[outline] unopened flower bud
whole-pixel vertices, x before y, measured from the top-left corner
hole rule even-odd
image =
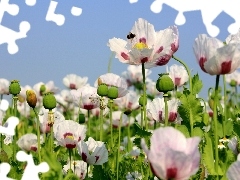
[[[51,110],[55,108],[56,106],[56,99],[54,95],[52,95],[54,94],[50,92],[45,94],[44,93],[43,100],[43,105],[45,109],[47,109]]]
[[[20,93],[21,89],[20,85],[18,80],[12,80],[9,86],[9,93],[13,95],[14,96],[18,95]]]
[[[159,74],[159,77],[156,84],[156,88],[159,92],[168,93],[166,92],[170,91],[174,90],[174,84],[172,80],[167,73],[165,74]]]
[[[235,80],[231,80],[230,83],[231,88],[232,87],[236,87],[237,86],[237,82]]]
[[[40,88],[40,93],[41,95],[44,94],[45,90],[46,92],[46,87],[43,83]]]
[[[26,93],[26,98],[27,102],[30,107],[35,108],[37,102],[37,98],[35,92],[32,90],[27,90]]]
[[[97,89],[97,94],[100,96],[107,96],[108,92],[108,86],[107,85],[103,83],[104,84],[100,84]]]
[[[108,98],[112,99],[116,99],[118,96],[118,88],[114,86],[111,86],[108,90],[108,95],[107,93]]]
[[[145,100],[144,102],[144,98],[142,94],[139,99],[139,105],[142,106],[145,104],[146,106],[147,102],[147,97],[146,95]]]

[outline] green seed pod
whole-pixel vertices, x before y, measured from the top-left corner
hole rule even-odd
[[[35,92],[32,90],[27,90],[26,93],[26,98],[27,102],[30,107],[35,108],[37,102],[37,98]]]
[[[108,94],[108,86],[105,84],[100,84],[97,89],[97,94],[100,96],[107,96]]]
[[[21,88],[18,80],[12,80],[10,85],[9,86],[9,93],[15,96],[19,94],[21,90]]]
[[[40,88],[40,93],[41,95],[46,91],[46,87],[43,83]]]
[[[144,105],[147,105],[147,97],[146,95],[145,102],[144,99],[143,95],[141,95],[139,99],[139,105],[142,106],[143,106],[144,102],[146,104]]]
[[[79,117],[78,121],[79,119],[79,124],[81,124],[85,123],[85,115],[81,113],[80,112]]]
[[[54,95],[52,95],[54,94],[50,92],[45,94],[44,93],[43,100],[43,105],[45,109],[47,109],[51,110],[55,108],[56,106],[56,99]]]
[[[116,99],[118,96],[118,88],[114,86],[111,86],[108,90],[108,95],[107,93],[108,98],[112,99]]]
[[[167,73],[165,74],[159,74],[159,77],[156,84],[156,88],[159,92],[168,93],[166,92],[170,91],[174,90],[174,84],[172,80]]]

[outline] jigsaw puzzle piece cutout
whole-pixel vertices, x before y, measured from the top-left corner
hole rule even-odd
[[[4,162],[0,164],[0,179],[3,180],[15,180],[11,178],[6,177],[8,176],[7,175],[10,171],[11,166],[7,163]]]
[[[239,9],[240,5],[240,1],[238,0],[232,0],[230,4],[229,1],[225,0],[224,1],[224,9],[223,11],[235,20],[235,22],[229,25],[228,28],[228,32],[231,34],[236,34],[238,31],[240,27],[240,13]]]
[[[25,0],[25,3],[29,6],[34,6],[36,4],[36,0]]]
[[[78,7],[73,6],[71,9],[71,14],[75,16],[80,16],[82,13],[82,9]]]
[[[25,168],[24,173],[21,180],[40,180],[38,174],[39,172],[44,173],[48,171],[49,171],[49,166],[46,162],[42,162],[38,165],[35,165],[34,162],[33,158],[31,154],[28,154],[23,151],[19,151],[16,156],[17,160],[23,162],[27,161],[27,164]]]
[[[133,3],[137,3],[139,1],[137,0],[130,0],[128,1],[132,4]]]
[[[27,33],[30,29],[30,24],[26,21],[22,21],[19,26],[19,32],[13,31],[13,30],[1,25],[0,26],[0,32],[5,35],[4,36],[0,36],[0,45],[6,43],[8,44],[8,51],[10,54],[14,54],[18,52],[18,47],[15,41],[19,39],[25,38],[27,37]]]
[[[65,21],[65,19],[64,15],[60,14],[55,14],[55,10],[57,6],[58,2],[54,1],[51,1],[49,6],[48,11],[46,15],[46,21],[52,21],[54,22],[59,26],[63,25]]]
[[[0,24],[2,21],[2,19],[5,12],[7,12],[11,15],[14,16],[18,14],[19,12],[19,6],[15,4],[9,4],[9,0],[1,0],[0,3],[1,1],[0,6]]]
[[[15,135],[15,129],[16,127],[19,123],[19,119],[17,117],[11,116],[13,117],[9,117],[3,126],[0,126],[0,133],[6,135],[12,136]]]
[[[0,110],[5,111],[7,110],[9,106],[9,102],[7,100],[3,99],[0,101]]]

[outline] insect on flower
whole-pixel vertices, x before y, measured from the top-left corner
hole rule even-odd
[[[127,36],[127,39],[130,39],[132,42],[132,40],[136,35],[130,32],[129,33]]]

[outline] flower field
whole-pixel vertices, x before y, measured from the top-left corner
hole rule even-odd
[[[237,70],[240,65],[240,33],[227,36],[225,43],[201,33],[195,40],[193,47],[193,52],[199,65],[199,70],[216,77],[216,83],[211,87],[204,87],[204,82],[198,74],[192,74],[186,63],[174,54],[179,48],[179,35],[177,26],[171,26],[163,30],[155,31],[154,26],[140,17],[130,30],[125,40],[114,37],[106,44],[120,62],[128,64],[128,68],[120,75],[109,72],[96,78],[95,84],[91,86],[88,82],[88,77],[81,77],[75,74],[67,74],[62,81],[66,88],[61,90],[51,81],[46,83],[40,82],[32,86],[21,86],[21,80],[8,80],[0,77],[0,179],[31,180],[81,180],[85,179],[100,180],[185,180],[189,179],[194,180],[240,180],[240,148],[239,144],[240,132],[240,119],[238,86],[240,85],[240,74]],[[155,82],[149,78],[152,71],[157,71],[157,66],[166,66],[170,60],[177,62],[169,67],[166,72],[159,72],[159,79]],[[203,87],[208,89],[208,98],[203,98],[198,96]],[[223,86],[219,85],[222,80]]]

